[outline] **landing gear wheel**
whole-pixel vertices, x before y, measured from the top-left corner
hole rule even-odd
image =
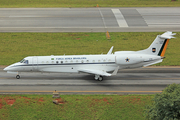
[[[95,75],[94,79],[97,80],[99,80],[99,75]]]
[[[18,75],[17,74],[16,79],[20,79],[20,75]]]
[[[101,81],[103,81],[103,77],[101,76],[99,76],[98,80]]]
[[[100,81],[104,80],[103,79],[103,77],[99,75],[95,75],[94,79]]]

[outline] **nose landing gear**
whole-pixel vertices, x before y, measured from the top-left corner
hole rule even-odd
[[[17,74],[16,79],[20,79],[20,75],[18,75]]]

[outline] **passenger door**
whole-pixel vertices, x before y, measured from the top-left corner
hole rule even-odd
[[[32,60],[32,65],[33,71],[37,71],[38,67],[38,57],[33,57]]]

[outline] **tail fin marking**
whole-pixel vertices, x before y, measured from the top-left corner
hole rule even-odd
[[[165,52],[166,50],[170,39],[166,39],[164,42],[164,43],[161,48],[158,54],[158,56],[164,57]]]

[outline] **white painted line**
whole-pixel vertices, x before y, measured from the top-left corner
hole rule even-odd
[[[27,18],[32,17],[49,17],[47,16],[9,16],[9,18],[20,18],[29,17]]]
[[[128,27],[128,25],[125,19],[124,18],[124,17],[120,11],[119,9],[111,9],[115,16],[118,24],[120,28],[121,27]]]
[[[161,27],[170,27],[179,28],[180,25],[148,25],[148,27],[158,27],[156,26]]]
[[[150,25],[180,25],[180,23],[147,23]]]
[[[14,29],[12,28],[17,29],[29,29],[27,28],[34,29],[60,29],[65,28],[70,29],[68,28],[75,29],[94,29],[92,28],[97,29],[95,28],[99,29],[97,28],[102,29],[104,29],[104,27],[0,27],[0,29]],[[108,27],[111,28],[120,28],[118,27]]]
[[[98,8],[98,9],[100,13],[103,23],[105,28],[107,28],[106,25],[106,23],[105,23],[103,15],[99,7]],[[106,29],[105,33],[107,31]]]

